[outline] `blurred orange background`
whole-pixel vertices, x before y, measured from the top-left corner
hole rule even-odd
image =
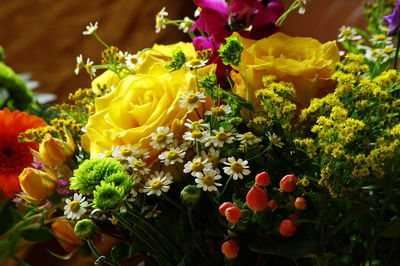
[[[89,23],[99,21],[98,33],[108,44],[116,46],[124,51],[134,52],[157,43],[167,44],[182,40],[189,41],[188,37],[175,27],[169,26],[156,35],[154,18],[157,13],[164,5],[169,13],[168,18],[177,19],[187,16],[193,18],[195,7],[191,0],[87,0],[83,1],[73,0],[39,0],[35,1],[15,0],[1,0],[0,19],[0,45],[4,48],[6,55],[6,63],[18,73],[28,72],[32,74],[32,79],[40,82],[40,86],[36,91],[54,93],[59,96],[59,101],[66,99],[68,93],[82,87],[90,87],[90,77],[84,73],[77,76],[74,73],[76,58],[80,53],[85,58],[89,57],[96,62],[100,62],[102,47],[93,36],[85,36],[81,33]],[[282,31],[293,36],[307,36],[316,38],[322,42],[336,39],[340,25],[363,27],[362,0],[309,0],[307,6],[305,15],[301,15],[296,12],[290,15],[283,25]],[[24,255],[27,262],[32,265],[43,265],[44,263],[52,265],[93,265],[93,260],[81,260],[75,255],[73,261],[62,262],[49,255],[46,249],[62,253],[57,243],[53,242],[38,245]],[[109,246],[110,239],[99,240],[105,246]],[[284,0],[287,8],[293,1]],[[12,261],[6,265],[13,265]]]

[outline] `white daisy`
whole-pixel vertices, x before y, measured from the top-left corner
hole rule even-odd
[[[163,29],[166,27],[165,21],[165,17],[168,16],[168,12],[166,12],[166,8],[164,7],[157,13],[156,18],[156,33],[158,33]]]
[[[237,139],[243,144],[253,145],[258,143],[261,142],[261,139],[257,137],[251,132],[245,132],[247,133],[237,135]]]
[[[84,200],[86,199],[81,194],[75,193],[72,202],[70,199],[66,199],[66,204],[64,207],[64,215],[66,215],[67,219],[72,219],[72,220],[76,219],[76,220],[80,219],[81,215],[83,215],[87,210],[84,208],[88,206],[88,202]]]
[[[129,54],[125,59],[125,63],[128,68],[134,70],[135,70],[142,64],[143,58],[138,56],[136,53],[135,55]]]
[[[86,31],[82,31],[84,32],[81,34],[86,35],[90,35],[95,31],[97,30],[98,26],[98,22],[95,22],[93,25],[90,21],[90,23],[87,27],[86,25]]]
[[[93,61],[91,61],[88,57],[86,64],[85,63],[85,68],[87,72],[90,76],[91,78],[95,76],[96,70],[97,69],[93,67]]]
[[[163,163],[167,166],[171,164],[175,164],[177,162],[183,162],[183,159],[186,153],[186,152],[179,148],[170,148],[169,150],[165,151],[158,156],[158,157],[162,163]]]
[[[234,180],[241,179],[243,179],[244,174],[245,175],[249,175],[250,173],[249,166],[247,165],[249,161],[240,159],[237,160],[236,161],[234,157],[228,157],[228,162],[224,162],[224,164],[229,166],[227,166],[223,168],[224,172],[228,175],[232,175]]]
[[[192,176],[197,177],[204,171],[210,170],[212,168],[212,164],[207,160],[209,159],[203,159],[199,157],[198,157],[190,161],[188,161],[184,166],[183,172],[186,173],[191,173]]]
[[[224,162],[227,160],[224,158],[220,158],[220,151],[217,149],[213,149],[215,148],[211,146],[211,147],[207,149],[208,154],[205,150],[203,150],[201,151],[201,155],[203,159],[206,159],[213,164],[211,165],[218,170],[217,166],[222,162]]]
[[[192,20],[188,17],[184,17],[184,20],[179,24],[179,28],[181,31],[182,29],[184,33],[187,33],[192,25],[193,25],[194,21]]]
[[[145,162],[140,158],[132,157],[128,159],[129,163],[131,167],[134,172],[139,173],[142,175],[146,175],[149,174],[150,170],[149,168],[146,168],[146,162]]]
[[[146,148],[138,147],[133,147],[132,150],[132,156],[136,158],[138,158],[145,159],[150,157],[150,153]]]
[[[212,145],[215,147],[224,147],[222,146],[226,143],[232,143],[234,140],[235,139],[231,132],[228,131],[221,127],[220,127],[219,131],[215,130],[213,130],[213,132],[215,135],[209,137],[208,141],[205,144],[206,147]]]
[[[186,67],[195,69],[196,68],[200,68],[204,66],[205,66],[208,61],[208,59],[204,60],[199,59],[195,58],[188,60],[185,65],[186,65]]]
[[[168,133],[169,131],[169,127],[158,127],[157,129],[157,133],[151,133],[151,137],[152,141],[150,144],[153,148],[157,149],[161,149],[166,147],[169,144],[173,142],[173,138],[174,134],[172,133]]]
[[[155,171],[154,175],[151,175],[149,180],[147,180],[144,186],[143,192],[148,194],[149,195],[156,194],[154,195],[160,196],[162,192],[166,192],[170,189],[169,185],[173,182],[170,173],[166,173],[165,175],[163,171],[160,172],[156,171]]]
[[[212,110],[206,111],[205,115],[211,115],[215,116],[219,120],[224,118],[225,115],[230,113],[232,112],[232,108],[228,105],[222,105],[218,106],[215,106],[210,109]]]
[[[203,92],[196,92],[190,91],[183,95],[181,100],[179,100],[180,106],[182,108],[186,107],[189,111],[191,111],[200,106],[198,105],[202,102],[205,102],[205,99],[206,97]]]
[[[183,139],[190,141],[197,141],[201,143],[203,143],[207,141],[209,136],[209,133],[206,131],[194,130],[190,132],[185,132],[184,136],[183,134]]]
[[[79,73],[80,69],[84,68],[85,65],[83,63],[83,58],[81,54],[76,58],[76,67],[74,71],[77,76]]]
[[[202,9],[201,7],[197,7],[197,8],[194,13],[194,17],[198,17],[199,16]]]
[[[279,148],[283,148],[281,147],[285,144],[280,140],[282,139],[279,137],[274,133],[266,132],[268,133],[266,134],[271,144]]]
[[[354,41],[359,40],[362,38],[355,30],[356,29],[346,26],[342,26],[339,30],[340,32],[338,36],[338,42],[350,41]]]
[[[198,130],[207,129],[209,128],[209,124],[203,123],[205,121],[202,119],[195,121],[193,121],[189,119],[187,119],[187,121],[184,125],[190,129],[193,130]]]
[[[205,191],[218,191],[217,186],[222,186],[222,184],[215,181],[221,179],[222,177],[217,171],[210,169],[208,169],[203,172],[205,173],[200,173],[195,180],[196,184],[197,182],[197,187],[201,188]]]

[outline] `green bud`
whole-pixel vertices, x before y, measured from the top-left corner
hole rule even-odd
[[[222,62],[226,65],[230,64],[235,66],[239,65],[241,56],[241,54],[244,48],[242,44],[239,42],[238,37],[234,36],[233,36],[226,38],[226,44],[220,46],[219,53],[222,59]]]
[[[184,53],[182,52],[180,48],[176,48],[173,52],[172,55],[172,59],[164,66],[171,71],[173,71],[181,69],[183,65],[184,65],[186,61],[186,57]]]
[[[77,222],[74,228],[74,231],[77,236],[82,239],[89,239],[93,238],[96,233],[96,227],[93,221],[89,219],[84,219]]]
[[[201,194],[201,189],[194,185],[186,185],[181,192],[181,198],[183,203],[189,206],[193,206],[196,205],[200,198]]]
[[[0,45],[0,61],[4,61],[5,56],[4,51],[4,50]]]
[[[96,186],[96,190],[93,193],[94,197],[93,201],[95,205],[95,208],[97,208],[101,210],[113,210],[119,207],[122,202],[125,198],[125,194],[123,188],[117,186],[116,187],[114,183],[107,183],[103,181],[102,181],[100,186]]]
[[[79,190],[80,193],[85,194],[91,194],[96,186],[100,185],[101,181],[105,180],[107,177],[117,173],[121,173],[124,171],[124,167],[119,162],[114,159],[110,158],[91,158],[93,159],[87,160],[80,165],[78,169],[74,170],[74,176],[70,180],[71,183],[70,188]]]

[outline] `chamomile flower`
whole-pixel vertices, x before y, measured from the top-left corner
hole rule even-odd
[[[213,132],[215,135],[209,137],[208,141],[205,144],[206,147],[212,145],[215,147],[224,147],[222,146],[226,143],[231,143],[234,141],[235,137],[231,135],[233,134],[227,130],[223,129],[225,128],[220,127],[219,131],[215,130],[213,130]]]
[[[130,166],[134,172],[139,173],[142,175],[146,175],[149,174],[150,170],[149,168],[146,168],[146,162],[139,158],[131,157],[133,158],[129,158],[129,162]]]
[[[200,106],[198,105],[202,102],[205,102],[205,99],[206,97],[203,92],[196,92],[190,91],[183,95],[181,100],[179,100],[180,106],[182,108],[186,107],[189,111],[191,111]]]
[[[272,145],[277,147],[279,148],[283,148],[281,147],[285,144],[281,141],[281,138],[279,137],[274,133],[267,132],[267,136],[269,140]]]
[[[85,67],[84,62],[83,64],[83,59],[82,55],[79,55],[76,59],[76,67],[74,71],[76,75],[78,75],[80,70],[81,69]]]
[[[340,32],[338,36],[338,42],[351,41],[356,41],[361,39],[362,37],[354,30],[356,29],[346,26],[342,26],[339,30]]]
[[[374,34],[370,40],[369,40],[372,44],[376,45],[377,44],[383,44],[390,45],[392,42],[392,38],[388,36],[385,34]]]
[[[84,32],[81,34],[86,35],[90,35],[95,31],[97,30],[98,26],[98,22],[95,22],[93,25],[90,21],[90,23],[87,27],[86,25],[86,31],[82,31]]]
[[[201,188],[205,191],[218,191],[217,186],[222,186],[222,184],[217,182],[215,182],[223,177],[216,171],[212,169],[208,169],[203,172],[204,173],[199,173],[196,178],[195,181],[197,183],[197,187]]]
[[[133,54],[129,54],[126,58],[125,56],[125,63],[127,67],[128,68],[134,70],[135,70],[142,64],[143,60],[143,58],[138,56],[137,54],[131,55]]]
[[[204,171],[210,170],[212,168],[212,164],[206,159],[203,159],[199,157],[198,157],[190,161],[188,161],[184,166],[183,172],[186,173],[191,173],[191,175],[197,177]]]
[[[202,9],[201,7],[197,7],[197,8],[194,13],[194,17],[199,17],[200,13]]]
[[[150,153],[146,148],[138,147],[133,147],[132,150],[132,156],[139,159],[139,158],[144,159],[148,158],[150,157]]]
[[[244,144],[253,145],[258,143],[261,142],[261,139],[256,136],[251,132],[247,132],[243,134],[239,134],[238,133],[237,138],[240,142],[240,143]]]
[[[166,192],[170,189],[169,185],[173,182],[170,173],[165,173],[165,175],[163,171],[160,172],[156,171],[155,172],[152,176],[151,174],[149,181],[148,179],[145,184],[143,189],[143,193],[147,193],[147,195],[151,195],[154,194],[158,196],[160,196],[162,192]]]
[[[76,193],[75,192],[72,202],[70,199],[66,199],[66,204],[64,207],[64,215],[66,215],[67,219],[78,220],[87,210],[84,208],[88,206],[88,202],[86,200],[85,202],[85,197],[80,194]]]
[[[157,129],[157,133],[151,133],[151,138],[152,142],[150,142],[150,144],[152,147],[156,149],[160,149],[164,148],[169,144],[173,142],[173,138],[174,134],[172,133],[168,133],[169,131],[169,127],[158,127]]]
[[[158,33],[163,29],[166,27],[166,22],[165,17],[168,16],[168,12],[166,12],[166,8],[164,7],[157,13],[156,18],[156,33]]]
[[[186,67],[194,69],[196,68],[200,68],[204,66],[205,66],[208,61],[209,60],[202,60],[195,58],[192,59],[187,61],[186,63]]]
[[[118,146],[112,146],[110,150],[104,150],[103,152],[96,155],[96,158],[114,158],[115,155],[116,157],[119,152],[120,147]]]
[[[87,72],[90,76],[92,78],[94,77],[96,72],[96,68],[93,67],[93,61],[91,61],[88,57],[86,64],[85,63],[85,68]]]
[[[192,25],[193,25],[194,21],[189,18],[190,17],[185,17],[183,21],[179,24],[179,28],[181,31],[182,29],[184,33],[187,33]]]
[[[213,168],[214,168],[218,170],[217,166],[221,163],[226,161],[226,158],[220,158],[220,151],[211,146],[211,147],[207,149],[207,154],[205,150],[203,150],[201,151],[201,155],[203,159],[206,159],[212,164]]]
[[[165,151],[158,156],[158,157],[162,163],[163,163],[167,166],[171,164],[175,164],[177,162],[183,162],[183,159],[186,153],[186,152],[179,148],[170,148],[169,150]]]
[[[205,115],[211,115],[215,116],[219,120],[224,118],[225,115],[230,113],[232,112],[232,108],[228,105],[218,105],[220,106],[215,106],[210,109],[212,110],[206,111]]]
[[[194,130],[190,132],[185,132],[184,136],[183,134],[183,139],[190,141],[197,141],[201,143],[207,142],[209,134],[207,131],[195,130]]]
[[[190,129],[193,130],[198,130],[207,129],[209,128],[209,124],[203,123],[205,121],[202,119],[195,121],[193,121],[189,119],[187,119],[187,121],[184,125]]]
[[[227,166],[223,168],[224,172],[228,175],[232,176],[234,180],[241,179],[243,179],[244,175],[249,175],[250,173],[249,166],[247,165],[249,161],[240,159],[237,160],[233,157],[228,157],[228,162],[224,162],[225,166],[226,164]]]

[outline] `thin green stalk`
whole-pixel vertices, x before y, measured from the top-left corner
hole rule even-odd
[[[97,34],[95,30],[93,33],[93,34],[98,41],[104,46],[107,48],[110,48],[110,46],[105,43]]]
[[[193,219],[192,214],[192,210],[189,206],[187,209],[188,218],[190,226],[195,237],[196,239],[196,232],[197,232]],[[195,245],[197,249],[198,249],[200,253],[205,259],[207,262],[208,257],[207,256],[202,249],[198,244],[196,240],[195,242]]]
[[[88,239],[90,240],[87,240],[88,245],[91,250],[97,257],[97,258],[105,256],[95,247],[95,246],[92,240]],[[110,259],[105,258],[104,262],[110,265],[118,265],[120,264],[116,264],[109,260]]]
[[[225,191],[228,186],[228,185],[232,179],[233,178],[233,174],[232,176],[231,174],[225,185],[221,193],[219,193],[217,197],[220,197]]]
[[[291,12],[299,8],[300,7],[300,3],[299,0],[295,0],[289,8],[279,17],[275,23],[277,26],[281,26],[284,21],[288,16]]]
[[[400,48],[400,30],[398,30],[397,35],[397,46],[396,48],[395,55],[393,64],[393,68],[396,69],[397,69],[398,59],[399,52]]]
[[[25,218],[16,224],[0,237],[0,239],[5,239],[9,236],[17,232],[22,228],[24,227],[26,223],[30,223],[34,220],[38,218],[42,218],[43,216],[44,215],[40,213],[32,216],[27,219],[25,219]]]

